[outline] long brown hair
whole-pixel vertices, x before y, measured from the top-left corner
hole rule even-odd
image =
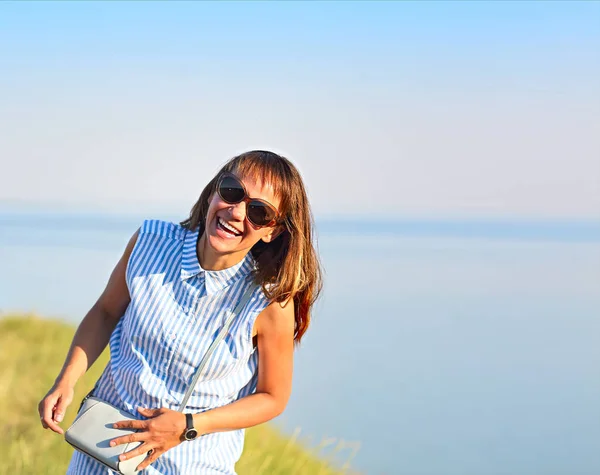
[[[270,184],[281,201],[279,209],[283,230],[279,236],[269,243],[258,241],[250,251],[257,264],[256,281],[261,285],[266,296],[270,301],[284,302],[291,298],[294,302],[295,322],[294,342],[299,343],[311,321],[311,309],[322,288],[322,273],[318,257],[313,244],[314,221],[302,179],[296,167],[287,159],[273,152],[257,150],[244,153],[229,160],[203,190],[198,200],[191,210],[190,217],[180,224],[189,229],[199,228],[200,235],[204,232],[210,199],[215,192],[218,179],[223,173],[230,172],[242,178],[251,176],[265,184]]]

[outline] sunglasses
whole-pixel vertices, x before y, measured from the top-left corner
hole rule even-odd
[[[246,202],[246,216],[251,224],[257,227],[267,227],[272,226],[277,223],[279,214],[276,208],[264,200],[248,197],[247,193],[243,184],[234,174],[226,173],[219,178],[217,185],[217,192],[221,199],[227,203],[232,204],[236,204],[242,202]]]

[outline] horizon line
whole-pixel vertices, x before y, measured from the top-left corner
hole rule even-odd
[[[430,223],[462,223],[517,224],[525,224],[600,225],[600,213],[596,215],[557,215],[471,212],[465,211],[445,212],[430,210],[431,211],[363,212],[351,213],[339,212],[313,212],[314,221],[349,223],[358,221],[377,222],[384,220],[390,220],[396,223],[401,222]],[[47,216],[100,217],[119,220],[145,217],[149,218],[158,217],[181,220],[186,219],[188,215],[188,211],[182,214],[175,210],[176,206],[160,206],[152,205],[135,210],[133,206],[118,210],[89,204],[81,206],[57,202],[46,204],[34,201],[15,199],[0,199],[0,216],[7,214],[31,214],[43,216]]]
[[[432,238],[474,238],[527,241],[547,241],[591,243],[600,242],[600,219],[550,219],[546,218],[528,219],[521,217],[463,217],[400,216],[330,215],[315,217],[315,233],[319,236],[343,236]],[[0,228],[8,229],[13,228],[29,229],[35,227],[50,231],[71,229],[76,231],[95,230],[127,233],[135,227],[134,220],[140,225],[144,219],[162,219],[177,223],[183,221],[187,216],[177,217],[172,213],[151,213],[143,212],[131,213],[89,212],[70,210],[47,210],[11,211],[3,210],[0,202]]]

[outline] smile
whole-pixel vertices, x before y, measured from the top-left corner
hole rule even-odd
[[[237,237],[242,235],[242,232],[238,230],[234,227],[227,223],[219,217],[217,217],[217,228],[218,228],[229,235],[233,237]]]

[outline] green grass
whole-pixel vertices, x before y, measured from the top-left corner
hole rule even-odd
[[[53,475],[64,474],[73,450],[61,436],[41,427],[37,410],[38,403],[52,385],[62,365],[72,339],[75,328],[63,322],[39,318],[31,315],[9,315],[0,319],[0,475],[41,474]],[[340,453],[349,451],[352,456],[357,449],[354,445],[333,439],[322,441],[317,449],[309,450],[297,439],[298,431],[291,437],[285,437],[270,425],[263,425],[247,430],[245,450],[236,468],[239,475],[254,474],[285,475],[289,474],[308,475],[330,475],[348,473],[349,458],[340,471],[335,469],[325,460],[332,456],[338,461]],[[93,385],[108,360],[109,355],[107,349],[77,385],[74,399],[61,426],[67,428],[74,418],[81,399]],[[330,456],[324,453],[327,448]]]

